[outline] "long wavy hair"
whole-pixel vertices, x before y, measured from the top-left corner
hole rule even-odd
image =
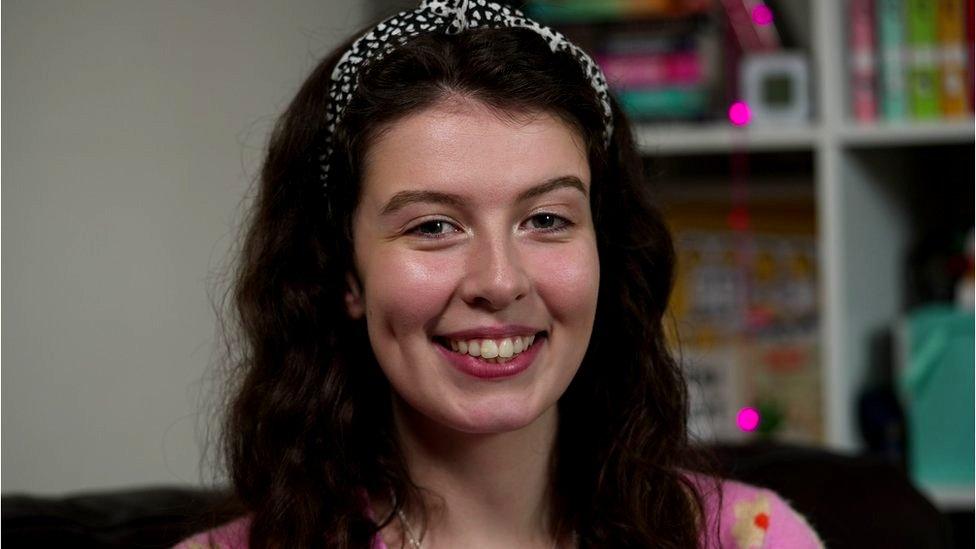
[[[318,176],[331,73],[346,44],[318,64],[279,120],[272,135],[237,260],[232,293],[232,324],[239,345],[231,362],[228,405],[221,443],[236,495],[251,515],[250,545],[254,547],[367,547],[400,507],[421,501],[420,488],[411,481],[391,424],[390,388],[373,355],[363,321],[350,320],[344,304],[348,273],[353,272],[351,218],[358,201],[363,158],[376,134],[401,118],[451,96],[471,97],[495,109],[501,116],[545,111],[561,118],[584,137],[592,173],[591,205],[600,256],[601,284],[592,338],[578,374],[558,403],[559,427],[550,473],[551,533],[560,537],[574,532],[582,547],[694,547],[700,542],[703,508],[701,492],[687,474],[691,453],[686,426],[687,398],[684,377],[666,345],[662,321],[671,289],[675,258],[670,234],[648,197],[629,122],[613,102],[613,142],[604,146],[600,103],[578,64],[566,53],[553,53],[534,32],[509,28],[472,30],[453,36],[434,34],[417,37],[366,69],[335,136],[328,193],[324,193]],[[367,501],[392,501],[393,511],[386,516],[372,516]]]

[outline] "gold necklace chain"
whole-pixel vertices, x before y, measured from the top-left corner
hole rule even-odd
[[[401,523],[409,545],[414,549],[422,549],[422,544],[421,546],[422,537],[417,539],[402,509],[397,509],[397,515]],[[577,547],[577,536],[575,531],[572,536],[573,540],[573,547]],[[557,549],[558,545],[558,540],[555,539],[551,549]]]

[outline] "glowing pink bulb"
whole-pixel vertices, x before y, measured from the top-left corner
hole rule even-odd
[[[748,104],[743,101],[736,101],[728,108],[728,118],[733,125],[742,126],[749,124],[751,117],[751,112]]]
[[[747,407],[740,410],[737,417],[737,425],[742,431],[751,432],[756,430],[760,422],[760,414],[755,408]]]
[[[765,26],[770,25],[773,21],[773,14],[771,9],[764,4],[760,3],[754,7],[751,13],[752,18],[755,24],[761,26]]]

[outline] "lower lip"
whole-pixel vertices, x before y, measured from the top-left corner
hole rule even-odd
[[[490,363],[481,359],[451,351],[439,344],[433,343],[437,348],[453,366],[461,372],[480,379],[496,379],[516,376],[530,367],[534,361],[542,345],[547,339],[538,335],[536,341],[526,350],[520,353],[507,362],[501,363]]]

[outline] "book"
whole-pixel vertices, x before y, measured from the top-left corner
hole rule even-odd
[[[974,61],[976,61],[976,51],[973,50],[976,45],[976,37],[974,37],[974,25],[976,25],[976,7],[974,7],[974,0],[969,0],[966,15],[966,42],[968,45],[968,52],[967,75],[966,82],[968,83],[969,91],[968,95],[969,101],[969,112],[976,112],[976,108],[974,108],[974,97],[976,97],[976,90],[973,89],[974,81],[976,74],[974,74]]]
[[[966,9],[963,0],[937,0],[937,34],[939,46],[939,67],[941,102],[941,111],[944,117],[953,118],[965,116],[968,111],[968,99],[969,87],[967,83],[967,50],[965,40],[965,24],[964,20]]]
[[[759,37],[764,50],[776,50],[780,48],[782,44],[772,11],[764,0],[741,0],[743,5],[750,16],[750,20],[756,33]]]
[[[909,60],[907,86],[909,93],[910,111],[913,118],[921,120],[938,118],[941,114],[936,31],[936,0],[906,0],[908,56]]]
[[[780,45],[779,37],[774,23],[770,22],[761,25],[754,21],[752,14],[758,2],[754,0],[722,0],[721,2],[732,34],[741,52],[773,51],[779,49]]]
[[[874,122],[877,117],[876,68],[874,30],[874,8],[872,0],[848,0],[848,39],[850,50],[850,73],[851,107],[853,118],[859,122]]]
[[[875,0],[876,28],[879,63],[879,74],[877,82],[880,105],[879,112],[885,121],[900,121],[907,118],[908,110],[906,89],[905,52],[905,10],[904,0]]]
[[[616,90],[701,84],[703,75],[702,66],[697,51],[679,51],[675,52],[631,55],[601,54],[596,56],[596,60],[602,69],[610,85]]]
[[[710,93],[707,88],[698,86],[684,87],[668,87],[647,89],[623,90],[617,93],[618,99],[623,109],[633,118],[643,120],[684,120],[700,118],[708,114],[710,110]]]
[[[706,12],[709,4],[706,0],[686,0],[680,1],[664,0],[536,0],[526,3],[527,13],[532,17],[550,22],[569,23],[591,23],[597,21],[616,21],[639,17],[653,18],[658,17],[674,17]]]

